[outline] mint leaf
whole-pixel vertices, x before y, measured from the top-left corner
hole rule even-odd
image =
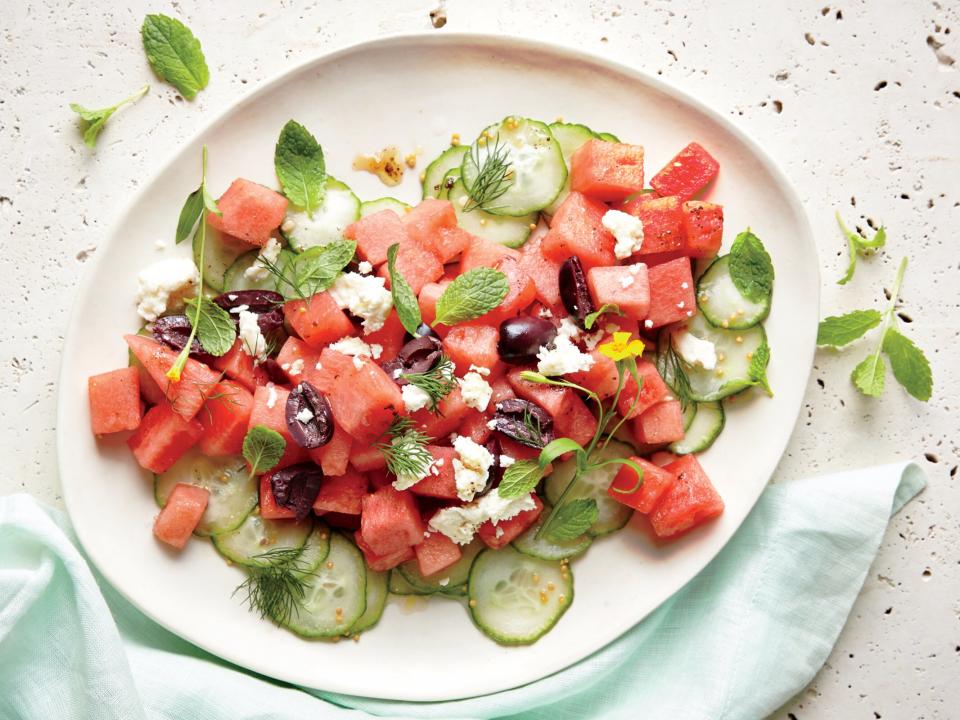
[[[883,338],[882,349],[889,359],[894,376],[909,394],[921,401],[928,401],[932,393],[933,380],[930,366],[922,350],[918,347],[908,338],[892,327]]]
[[[288,299],[300,298],[305,299],[328,289],[346,266],[353,259],[356,249],[356,242],[344,240],[330,243],[324,246],[313,246],[301,253],[294,255],[289,265],[281,274],[282,283],[278,282],[278,286],[285,283],[288,287],[279,291]]]
[[[435,323],[451,325],[479,317],[499,306],[509,292],[509,284],[505,274],[492,268],[480,267],[471,270],[457,277],[447,288],[437,301]]]
[[[270,429],[263,425],[256,425],[248,431],[243,441],[242,450],[244,457],[250,465],[252,474],[262,474],[274,468],[280,460],[285,450],[286,443],[283,437],[275,431]]]
[[[388,248],[387,257],[392,299],[399,318],[402,325],[407,332],[415,337],[422,322],[421,310],[416,296],[411,287],[395,267],[396,258],[399,248],[399,244],[393,244]]]
[[[596,311],[588,314],[584,320],[584,326],[586,330],[590,330],[602,314],[612,314],[621,316],[625,313],[622,312],[617,304],[612,304],[608,303],[603,305]]]
[[[196,335],[201,345],[206,352],[217,357],[222,356],[228,352],[234,345],[237,337],[236,326],[233,319],[228,312],[205,297],[193,298],[186,301],[186,305],[195,311],[192,315],[189,311],[186,315],[196,330]]]
[[[875,234],[872,240],[868,240],[859,234],[848,229],[840,216],[838,211],[836,217],[838,224],[848,243],[848,265],[844,276],[837,283],[843,285],[853,278],[856,267],[858,254],[866,255],[869,251],[885,246],[886,240],[885,227],[881,226]]]
[[[755,384],[763,388],[767,395],[772,397],[773,393],[767,378],[766,371],[770,358],[770,349],[765,337],[760,346],[754,351],[750,361],[749,370],[750,377]]]
[[[549,519],[552,527],[547,535],[547,539],[559,542],[573,539],[583,534],[596,522],[599,513],[596,501],[591,498],[580,498],[569,502],[556,509]]]
[[[865,395],[872,397],[879,397],[884,390],[886,367],[879,350],[863,360],[852,372],[851,379],[859,391]]]
[[[203,196],[205,188],[201,186],[189,194],[181,210],[178,220],[175,239],[176,243],[178,244],[187,238],[199,219],[204,209],[204,200]]]
[[[200,44],[191,31],[180,21],[162,14],[146,15],[141,28],[141,35],[148,61],[157,75],[175,87],[185,99],[192,100],[209,82],[209,71]]]
[[[863,336],[866,332],[880,324],[883,316],[878,310],[856,310],[844,315],[827,317],[819,324],[817,339],[817,346],[841,347]]]
[[[543,476],[543,470],[537,463],[531,460],[520,460],[506,468],[498,489],[499,496],[505,499],[520,497],[533,491]]]
[[[742,296],[752,302],[761,303],[768,299],[772,293],[774,277],[774,270],[771,259],[760,240],[748,229],[737,236],[730,250],[728,267],[732,281]]]
[[[135,93],[114,105],[106,108],[92,110],[75,103],[69,103],[70,109],[79,115],[82,121],[83,137],[85,144],[91,149],[95,147],[97,138],[108,120],[118,109],[124,105],[133,103],[140,99],[149,89],[149,85],[146,85]]]
[[[285,196],[295,205],[307,211],[309,217],[313,217],[313,212],[319,207],[325,193],[325,183],[327,178],[323,150],[312,134],[303,126],[291,119],[284,126],[275,147],[275,169]]]

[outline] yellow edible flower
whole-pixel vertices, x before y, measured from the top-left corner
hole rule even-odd
[[[612,341],[599,345],[599,352],[615,361],[620,361],[630,357],[637,357],[641,356],[644,350],[644,343],[638,339],[631,340],[631,333],[627,332],[614,332]]]

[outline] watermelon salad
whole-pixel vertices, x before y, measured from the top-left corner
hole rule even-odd
[[[389,595],[424,595],[462,603],[478,629],[500,644],[531,644],[552,628],[574,599],[573,562],[603,537],[638,523],[650,530],[638,542],[669,542],[722,514],[724,502],[697,459],[724,429],[724,399],[757,386],[770,393],[765,372],[770,353],[762,323],[770,309],[773,269],[762,242],[746,229],[722,256],[723,207],[700,197],[720,170],[717,160],[693,141],[645,182],[643,148],[581,125],[510,117],[481,131],[475,142],[447,147],[422,173],[422,199],[414,206],[389,197],[361,202],[345,183],[326,175],[321,148],[305,128],[290,121],[276,147],[281,191],[238,177],[215,201],[204,184],[189,197],[178,222],[177,241],[192,235],[193,255],[164,258],[140,272],[137,308],[143,326],[125,336],[129,365],[88,379],[92,431],[97,437],[124,432],[136,462],[153,477],[156,540],[183,552],[193,538],[209,538],[216,552],[246,574],[237,597],[261,615],[305,637],[355,638],[378,622]],[[293,133],[294,157],[282,149]]]

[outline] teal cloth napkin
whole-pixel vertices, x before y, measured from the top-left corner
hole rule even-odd
[[[394,718],[668,718],[672,720],[753,720],[767,716],[805,686],[824,662],[845,621],[875,555],[890,516],[925,487],[924,472],[913,464],[901,463],[769,486],[735,537],[703,572],[634,629],[577,665],[530,685],[488,696],[443,703],[403,703],[304,691],[243,671],[196,648],[149,621],[90,570],[62,513],[42,507],[26,494],[0,498],[0,720],[281,720],[363,718],[369,713]]]

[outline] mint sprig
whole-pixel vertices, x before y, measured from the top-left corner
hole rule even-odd
[[[396,269],[396,257],[399,250],[399,244],[395,243],[388,248],[387,253],[388,270],[390,279],[392,300],[401,323],[406,331],[413,336],[417,336],[418,330],[422,322],[422,316],[418,300],[411,287],[403,277]]]
[[[736,288],[745,299],[759,304],[765,301],[772,295],[774,272],[772,261],[760,239],[749,229],[737,235],[730,251],[728,265],[730,276]]]
[[[858,255],[866,256],[873,251],[886,245],[886,234],[885,227],[881,226],[870,241],[859,234],[848,229],[837,211],[836,218],[839,226],[848,243],[848,265],[844,276],[838,282],[841,286],[847,283],[854,277]]]
[[[70,103],[69,108],[79,115],[82,121],[83,137],[84,143],[91,149],[95,147],[98,136],[111,116],[119,109],[125,105],[134,103],[145,95],[149,89],[149,85],[144,85],[141,89],[114,105],[104,108],[92,110],[75,103]]]
[[[458,276],[446,289],[437,301],[435,324],[452,325],[479,317],[499,306],[509,292],[509,285],[505,273],[491,268],[478,267]]]
[[[278,464],[286,448],[286,441],[279,433],[263,425],[256,425],[248,430],[242,445],[242,452],[251,469],[251,475],[262,474],[271,470]]]
[[[558,508],[551,518],[552,524],[550,531],[546,533],[547,539],[557,542],[572,540],[582,535],[597,521],[599,514],[596,500],[589,498],[579,498],[569,502]]]
[[[313,246],[302,252],[294,255],[281,266],[260,255],[259,261],[276,279],[277,290],[286,300],[300,299],[305,300],[328,289],[353,258],[356,251],[356,243],[348,240],[332,242],[323,246]]]
[[[151,66],[158,76],[175,87],[185,99],[191,100],[209,83],[209,71],[199,42],[188,27],[178,20],[162,14],[152,14],[146,16],[141,28],[141,35],[146,55]]]
[[[881,323],[883,316],[878,310],[870,309],[868,310],[855,310],[840,316],[830,316],[821,321],[818,329],[817,346],[842,347],[861,337],[867,332]]]
[[[285,196],[295,205],[305,210],[309,217],[318,209],[325,195],[325,184],[327,177],[323,149],[312,134],[302,125],[291,119],[283,127],[276,144],[274,157],[275,169]]]
[[[187,314],[188,319],[195,328],[197,338],[205,351],[211,355],[219,357],[227,353],[233,346],[237,338],[236,326],[233,319],[228,312],[205,297],[202,296],[185,301],[187,306],[195,311],[192,318]]]
[[[543,477],[543,470],[537,461],[530,460],[519,460],[506,468],[498,488],[499,496],[505,499],[520,497],[532,492]]]

